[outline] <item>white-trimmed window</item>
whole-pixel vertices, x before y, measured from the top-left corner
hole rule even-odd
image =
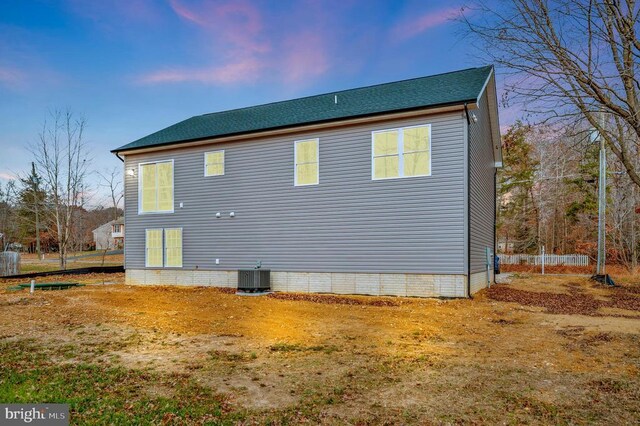
[[[431,172],[431,125],[423,125],[376,131],[372,132],[372,179],[376,180],[420,176],[430,176]]]
[[[163,231],[164,233],[165,267],[182,267],[182,228],[168,228]]]
[[[173,169],[173,159],[167,161],[148,163],[143,163],[139,165],[139,213],[172,213],[174,210],[174,203],[173,198],[174,194]]]
[[[163,229],[146,229],[145,249],[146,253],[145,267],[163,267]]]
[[[182,228],[167,228],[163,229],[147,229],[145,241],[145,267],[182,267]]]
[[[296,141],[294,147],[295,166],[294,175],[294,186],[300,186],[315,185],[319,183],[319,139],[312,139]]]
[[[224,175],[225,170],[224,163],[224,150],[215,151],[207,152],[204,155],[205,166],[204,175],[207,176],[215,176]]]

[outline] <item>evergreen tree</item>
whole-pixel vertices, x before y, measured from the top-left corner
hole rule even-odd
[[[536,252],[539,236],[539,226],[537,209],[533,195],[534,180],[539,162],[534,159],[532,146],[527,139],[532,133],[532,127],[517,121],[506,133],[503,137],[503,167],[498,174],[500,205],[499,211],[498,232],[508,249],[509,243],[513,243],[515,253],[525,253]]]
[[[6,249],[7,245],[13,242],[16,234],[14,201],[15,189],[15,185],[14,181],[10,181],[3,186],[0,182],[0,233],[2,236],[0,239],[0,251],[4,251]]]
[[[566,212],[566,216],[570,220],[572,224],[577,224],[581,214],[597,217],[598,208],[597,189],[599,169],[599,145],[591,143],[585,146],[583,152],[584,153],[577,167],[577,177],[564,181],[568,184],[578,193],[582,196],[570,204]]]
[[[18,212],[20,232],[24,239],[30,241],[35,241],[35,249],[39,257],[41,256],[41,232],[44,228],[42,221],[46,207],[46,203],[47,197],[46,192],[42,187],[41,179],[36,170],[35,165],[33,162],[30,175],[20,179],[21,187],[18,197],[19,207]]]

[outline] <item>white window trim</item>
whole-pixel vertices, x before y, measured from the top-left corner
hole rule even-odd
[[[145,268],[158,268],[175,269],[179,269],[183,268],[184,260],[184,229],[181,227],[171,227],[167,228],[145,228]],[[181,266],[166,266],[166,259],[165,230],[169,229],[181,229],[181,239],[182,251]],[[161,246],[162,256],[162,266],[149,266],[148,261],[147,236],[147,231],[161,231],[162,236],[161,240],[162,248]]]
[[[204,153],[204,176],[207,177],[224,176],[226,171],[226,157],[225,150],[223,149],[221,150],[208,151]],[[223,163],[222,161],[223,169],[221,174],[207,174],[207,154],[214,153],[219,153],[217,152],[222,152],[223,158]]]
[[[319,185],[320,160],[319,153],[319,138],[309,138],[305,139],[294,141],[294,186],[299,187]],[[297,160],[297,151],[298,143],[307,142],[310,141],[316,141],[317,170],[316,178],[317,182],[308,184],[298,184],[297,179],[297,168],[298,164],[296,158]],[[311,163],[301,163],[304,164],[313,164]]]
[[[162,240],[163,244],[163,267],[169,269],[179,269],[183,268],[184,261],[184,243],[183,245],[184,237],[184,232],[182,227],[169,227],[167,228],[163,228],[163,236]],[[165,243],[166,239],[166,230],[174,230],[176,229],[180,229],[181,243],[181,262],[180,266],[166,266],[167,258],[166,254],[167,248]]]
[[[371,180],[385,180],[398,179],[415,178],[428,177],[432,175],[432,149],[431,124],[419,124],[421,125],[416,125],[385,129],[373,131],[371,133]],[[418,127],[427,127],[429,143],[429,173],[424,175],[404,176],[404,152],[403,129],[417,128]],[[375,149],[374,147],[375,143],[374,135],[377,133],[391,132],[389,131],[398,131],[398,168],[399,176],[395,177],[375,178]]]
[[[175,168],[174,159],[164,160],[144,162],[138,163],[138,215],[157,214],[161,214],[174,213],[175,207]],[[141,181],[142,177],[142,165],[166,163],[171,161],[172,167],[172,187],[173,191],[172,193],[173,197],[172,210],[166,210],[160,211],[144,212],[142,210],[142,185]],[[156,193],[159,187],[156,186]]]
[[[144,248],[145,252],[145,268],[159,268],[164,266],[151,266],[150,266],[148,262],[148,257],[147,236],[147,231],[161,231],[162,235],[161,241],[162,245],[161,251],[162,250],[163,259],[162,264],[164,265],[164,229],[162,228],[146,228],[145,231],[145,244]]]

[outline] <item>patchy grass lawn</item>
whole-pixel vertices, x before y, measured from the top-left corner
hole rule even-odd
[[[214,288],[140,287],[101,283],[122,283],[123,275],[93,275],[62,278],[89,285],[79,289],[36,293],[0,291],[0,402],[70,402],[72,424],[429,424],[451,423],[638,424],[640,413],[640,285],[628,278],[623,289],[604,288],[579,277],[547,277],[520,275],[511,283],[480,292],[473,300],[430,300],[399,298],[280,295],[273,297],[244,297]],[[16,284],[6,280],[1,288]]]
[[[80,268],[94,266],[117,266],[123,264],[123,254],[115,254],[102,256],[100,251],[94,252],[80,252],[76,254],[71,254],[70,257],[85,255],[89,254],[93,256],[76,259],[69,259],[67,265],[67,269]],[[60,269],[57,253],[49,254],[42,260],[38,259],[36,254],[28,253],[22,253],[21,257],[20,274],[51,271]]]

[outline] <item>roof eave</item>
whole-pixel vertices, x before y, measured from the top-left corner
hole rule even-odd
[[[125,146],[109,151],[116,155],[121,153],[128,154],[139,152],[147,152],[156,150],[171,149],[175,147],[184,146],[194,144],[201,142],[222,141],[226,141],[232,139],[241,139],[251,135],[259,136],[268,135],[274,132],[278,134],[285,133],[290,133],[320,126],[324,127],[348,125],[354,122],[370,119],[372,121],[377,119],[381,120],[390,119],[400,115],[414,112],[418,114],[423,113],[436,113],[449,111],[463,108],[465,104],[474,108],[477,104],[477,99],[469,99],[448,103],[442,104],[376,113],[368,114],[297,124],[267,128],[245,132],[232,133],[228,134],[173,141],[145,146],[122,149]]]

